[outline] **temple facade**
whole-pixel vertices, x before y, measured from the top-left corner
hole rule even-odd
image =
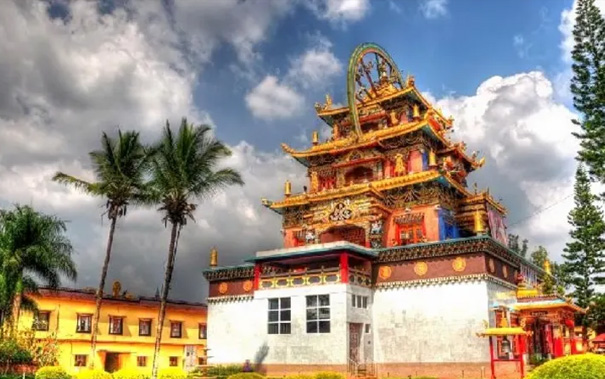
[[[415,86],[414,77],[403,78],[389,54],[375,44],[362,44],[353,52],[348,66],[346,107],[334,107],[330,97],[315,106],[317,114],[333,131],[328,141],[319,141],[318,132],[313,132],[312,147],[300,151],[283,144],[283,149],[308,169],[308,184],[295,194],[291,182],[285,181],[283,200],[261,202],[283,219],[283,248],[260,252],[238,267],[218,267],[216,250],[211,255],[211,267],[203,273],[209,282],[208,311],[208,361],[212,364],[255,362],[270,374],[325,370],[336,370],[359,376],[443,375],[477,377],[486,376],[495,355],[508,353],[508,346],[527,362],[531,354],[565,354],[565,334],[573,330],[573,313],[580,310],[562,298],[541,295],[540,284],[549,273],[507,248],[506,209],[485,190],[467,187],[467,175],[483,166],[486,160],[449,137],[454,120],[433,107]],[[533,331],[509,346],[502,337],[494,347],[477,334],[486,327],[498,328],[505,317],[509,324]],[[512,362],[502,374],[519,372],[518,364]]]

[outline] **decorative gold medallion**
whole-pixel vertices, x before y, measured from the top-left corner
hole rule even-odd
[[[490,273],[494,273],[495,271],[495,264],[493,260],[493,259],[490,258],[488,262],[488,265]]]
[[[508,269],[506,265],[503,265],[502,269],[503,275],[506,278],[508,278]]]
[[[248,292],[252,290],[253,285],[252,281],[248,280],[243,283],[243,290],[246,292]]]
[[[387,266],[381,266],[379,270],[379,277],[382,279],[386,279],[390,278],[392,274],[392,270],[391,267]]]
[[[428,266],[426,262],[417,262],[414,267],[414,272],[419,276],[423,276],[427,273],[428,269]]]
[[[225,294],[228,290],[228,284],[226,282],[222,282],[219,286],[218,290],[220,294]]]
[[[466,259],[462,257],[456,257],[452,263],[452,268],[457,272],[461,272],[465,270],[467,263],[466,264]]]

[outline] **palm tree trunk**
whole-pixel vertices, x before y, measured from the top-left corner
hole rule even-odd
[[[17,330],[20,315],[20,311],[22,300],[23,285],[22,281],[22,277],[19,277],[15,286],[15,291],[12,306],[12,330],[13,332]]]
[[[158,320],[156,331],[156,337],[154,349],[152,373],[152,379],[157,379],[160,347],[161,343],[163,326],[166,312],[166,304],[169,292],[176,255],[176,246],[178,239],[177,231],[180,225],[176,223],[172,223],[171,237],[169,247],[169,254],[165,273],[165,277],[161,296]]]
[[[101,274],[100,282],[96,294],[96,300],[95,311],[93,317],[93,323],[91,333],[91,344],[90,367],[94,368],[96,357],[96,346],[98,334],[98,326],[100,317],[100,313],[103,295],[107,273],[111,255],[112,248],[117,217],[113,217],[111,221],[108,239],[106,248],[106,252]]]

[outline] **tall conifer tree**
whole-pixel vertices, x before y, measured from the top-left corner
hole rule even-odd
[[[595,295],[595,285],[605,283],[605,240],[603,236],[605,232],[605,224],[602,211],[596,204],[597,197],[591,193],[589,179],[582,165],[577,168],[574,199],[575,205],[568,217],[568,221],[572,228],[570,232],[571,242],[567,243],[563,256],[569,276],[570,283],[573,287],[573,295],[578,305],[584,308],[588,306]],[[584,329],[583,335],[586,336],[586,329],[589,325],[589,318],[584,315],[581,318],[581,324]]]
[[[573,76],[571,83],[571,90],[575,107],[580,113],[580,120],[573,121],[581,127],[581,132],[573,134],[580,139],[581,148],[579,154],[580,160],[587,165],[589,174],[596,180],[605,183],[605,20],[597,7],[594,0],[578,0],[575,24],[573,34],[575,44],[572,52],[573,66],[572,64]]]

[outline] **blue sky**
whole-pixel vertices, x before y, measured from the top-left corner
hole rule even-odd
[[[508,207],[510,231],[530,240],[531,249],[543,244],[557,261],[568,239],[567,214],[573,205],[572,190],[578,144],[571,136],[575,114],[569,100],[571,30],[573,26],[573,0],[522,0],[488,1],[462,0],[176,0],[165,1],[131,0],[110,1],[14,0],[6,2],[0,15],[0,143],[0,207],[22,202],[70,221],[68,232],[74,244],[80,276],[75,286],[96,285],[107,236],[107,222],[101,218],[103,201],[53,183],[50,179],[57,170],[92,180],[88,152],[98,147],[101,132],[115,133],[118,127],[138,130],[147,142],[158,137],[166,120],[176,123],[184,116],[195,122],[211,122],[218,137],[228,143],[234,154],[224,163],[242,172],[246,186],[230,189],[200,203],[195,220],[183,232],[176,265],[174,297],[202,300],[205,296],[205,283],[200,273],[207,265],[210,247],[219,248],[219,264],[236,264],[259,250],[281,247],[280,218],[260,205],[260,198],[280,199],[284,181],[290,178],[297,192],[306,183],[305,170],[281,151],[280,142],[299,148],[308,146],[312,130],[325,131],[312,106],[329,92],[336,102],[344,103],[346,65],[353,48],[364,42],[378,43],[389,52],[403,72],[415,75],[417,86],[447,114],[455,117],[453,140],[465,140],[470,151],[477,150],[487,159],[486,166],[468,178],[489,190]],[[123,287],[137,293],[153,294],[161,282],[169,236],[155,208],[134,208],[118,225],[109,280],[123,280]],[[605,0],[597,0],[601,9],[605,9]]]

